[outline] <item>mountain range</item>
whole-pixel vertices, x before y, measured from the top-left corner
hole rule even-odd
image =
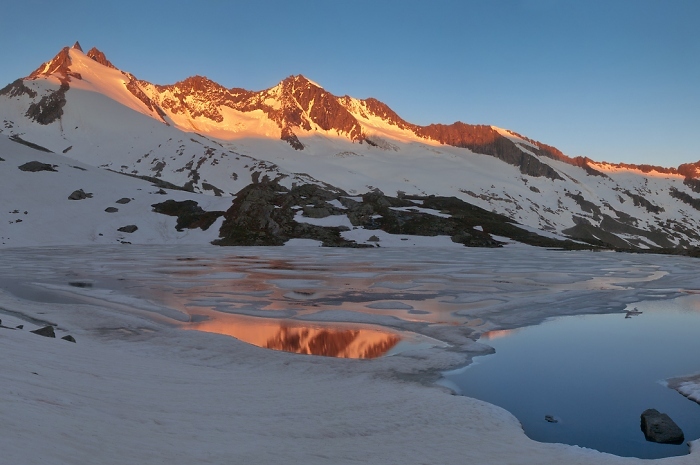
[[[279,245],[303,238],[327,245],[361,247],[438,244],[498,246],[509,240],[547,247],[586,248],[596,247],[643,251],[688,252],[700,245],[700,162],[671,167],[605,163],[582,157],[569,157],[553,147],[499,127],[461,123],[418,125],[406,121],[380,100],[337,96],[302,75],[290,76],[271,88],[260,91],[224,87],[200,75],[169,85],[156,85],[117,68],[96,47],[84,53],[80,44],[63,48],[54,58],[0,90],[0,172],[3,209],[0,213],[0,242],[6,246],[41,244],[213,242],[222,245]]]

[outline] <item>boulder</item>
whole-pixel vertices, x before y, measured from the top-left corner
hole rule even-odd
[[[38,335],[46,337],[55,338],[55,334],[53,326],[49,325],[32,331],[31,332]]]
[[[673,420],[666,413],[661,413],[655,409],[647,409],[641,415],[641,428],[647,441],[668,444],[681,444],[685,441],[683,432]]]
[[[117,231],[128,233],[132,233],[139,229],[138,228],[136,225],[128,225],[117,229],[119,230]]]
[[[81,200],[89,198],[92,198],[93,194],[84,192],[83,189],[73,191],[68,198],[70,200]]]
[[[60,339],[65,340],[71,342],[76,343],[76,341],[74,337],[70,335],[67,335],[63,337]]]
[[[56,172],[55,165],[48,164],[37,161],[30,161],[18,167],[20,170],[28,172],[51,171]]]
[[[130,202],[132,200],[129,198],[122,198],[118,200],[114,203],[121,204],[126,204]]]
[[[110,213],[114,213],[118,212],[118,208],[114,207],[107,207],[105,210],[105,212]]]

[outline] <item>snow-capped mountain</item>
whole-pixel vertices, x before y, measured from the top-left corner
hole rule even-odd
[[[557,149],[505,129],[461,123],[420,126],[407,122],[379,100],[335,96],[304,76],[290,76],[272,88],[258,91],[224,87],[199,75],[171,85],[153,85],[117,68],[95,47],[85,54],[78,43],[71,48],[66,47],[24,79],[19,79],[0,90],[0,135],[95,167],[168,182],[194,194],[227,197],[246,195],[261,197],[260,184],[277,186],[265,194],[274,208],[257,221],[268,235],[282,234],[283,240],[300,236],[296,223],[338,228],[344,240],[363,243],[351,234],[353,228],[384,231],[391,234],[450,235],[453,239],[463,233],[480,241],[490,234],[514,236],[520,234],[494,226],[504,222],[485,218],[490,211],[522,224],[521,231],[621,248],[688,248],[700,245],[700,162],[674,168],[610,164],[579,157],[569,158]],[[246,208],[240,203],[224,217],[229,231],[252,227],[247,222],[231,226]],[[417,227],[417,214],[445,224],[436,228]],[[325,192],[308,198],[297,189],[308,184]],[[434,201],[429,209],[430,195],[440,199],[456,198],[461,207],[448,207],[446,201]],[[383,201],[372,203],[358,195],[384,193]],[[463,213],[469,204],[479,208],[479,218]],[[283,200],[284,194],[296,189],[293,201]],[[222,231],[222,243],[241,243],[226,237]]]

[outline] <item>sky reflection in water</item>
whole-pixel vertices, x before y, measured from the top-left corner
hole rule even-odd
[[[588,447],[618,455],[654,458],[688,454],[688,445],[669,445],[647,442],[640,428],[640,415],[646,409],[653,408],[666,413],[684,430],[686,441],[700,438],[700,406],[659,382],[665,379],[700,372],[700,359],[695,355],[700,353],[700,314],[697,307],[697,300],[689,297],[664,302],[642,302],[638,306],[643,313],[628,319],[623,313],[607,315],[584,315],[553,319],[542,324],[511,331],[495,331],[484,334],[485,342],[497,349],[495,354],[477,358],[472,366],[446,374],[446,379],[466,395],[484,400],[507,409],[517,417],[530,437],[543,442],[560,442]],[[549,423],[544,420],[545,415],[553,415],[559,423]]]

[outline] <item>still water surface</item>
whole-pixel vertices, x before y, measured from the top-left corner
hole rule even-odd
[[[689,297],[665,302],[643,302],[636,306],[644,313],[628,318],[623,314],[573,316],[553,319],[542,324],[517,330],[486,333],[481,340],[497,349],[495,354],[476,358],[475,363],[461,370],[445,373],[446,383],[465,395],[483,400],[507,409],[519,419],[527,435],[537,441],[573,444],[623,456],[654,458],[688,454],[688,445],[665,445],[647,442],[640,428],[640,415],[645,409],[654,408],[669,415],[684,430],[686,441],[700,438],[700,406],[663,384],[664,379],[699,372],[700,366],[700,311]],[[551,415],[559,421],[553,424],[545,421],[545,415]]]

